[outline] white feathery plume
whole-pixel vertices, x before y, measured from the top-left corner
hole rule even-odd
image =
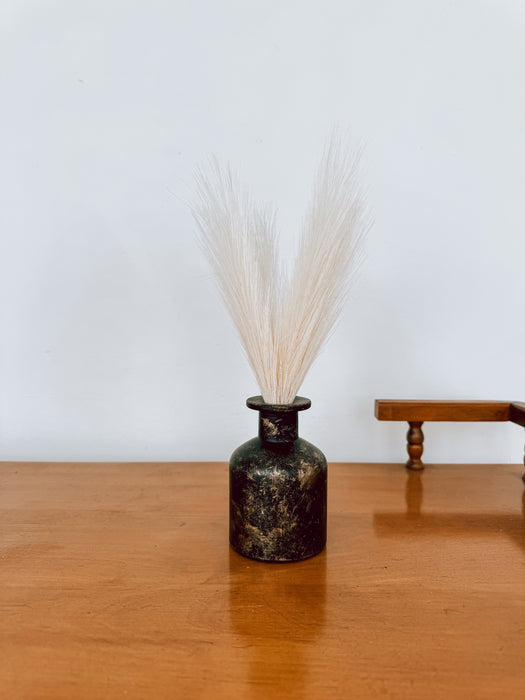
[[[265,403],[282,405],[292,403],[307,373],[337,321],[352,278],[362,257],[362,246],[366,225],[363,205],[356,180],[357,158],[344,150],[335,136],[326,151],[320,166],[309,212],[306,216],[297,257],[291,275],[287,275],[277,259],[275,213],[267,209],[260,209],[241,188],[229,169],[223,170],[214,159],[207,169],[197,175],[199,199],[193,210],[204,249],[216,275],[223,298],[238,331],[249,362],[254,372]]]

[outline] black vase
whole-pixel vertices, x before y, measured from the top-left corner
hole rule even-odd
[[[310,408],[310,399],[298,397],[289,405],[267,405],[260,396],[248,398],[246,403],[248,407],[259,411],[259,436],[248,441],[235,450],[230,460],[230,544],[237,553],[252,559],[271,562],[290,562],[303,560],[322,552],[326,543],[327,484],[327,464],[323,453],[312,444],[298,437],[298,412]]]

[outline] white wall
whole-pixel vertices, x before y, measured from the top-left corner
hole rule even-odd
[[[210,151],[230,160],[259,198],[278,202],[283,232],[296,231],[327,132],[337,123],[365,148],[362,171],[375,221],[360,282],[336,332],[301,389],[314,405],[301,419],[301,434],[320,446],[331,460],[396,461],[404,458],[404,424],[378,423],[373,416],[373,398],[525,399],[525,208],[525,149],[524,58],[525,3],[515,0],[220,0],[83,0],[3,0],[1,7],[0,211],[1,251],[0,459],[173,460],[227,459],[234,446],[255,434],[257,416],[243,406],[246,397],[258,392],[194,236],[185,200],[192,195],[192,170]],[[426,458],[430,461],[520,462],[524,431],[510,424],[427,424]]]

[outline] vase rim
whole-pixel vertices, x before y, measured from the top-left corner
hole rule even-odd
[[[246,400],[246,405],[253,410],[266,411],[270,411],[276,413],[287,413],[301,411],[310,408],[311,404],[311,400],[307,398],[299,396],[296,396],[293,402],[289,404],[270,404],[265,402],[262,396],[252,396]]]

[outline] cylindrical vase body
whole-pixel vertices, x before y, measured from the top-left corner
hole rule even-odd
[[[230,461],[230,542],[233,549],[243,556],[261,561],[282,562],[300,561],[315,555],[324,549],[326,542],[327,488],[327,464],[323,453],[312,444],[298,437],[298,411],[310,407],[310,401],[298,396],[292,405],[266,405],[260,396],[247,399],[248,406],[259,411],[259,436],[248,441],[235,450]]]

